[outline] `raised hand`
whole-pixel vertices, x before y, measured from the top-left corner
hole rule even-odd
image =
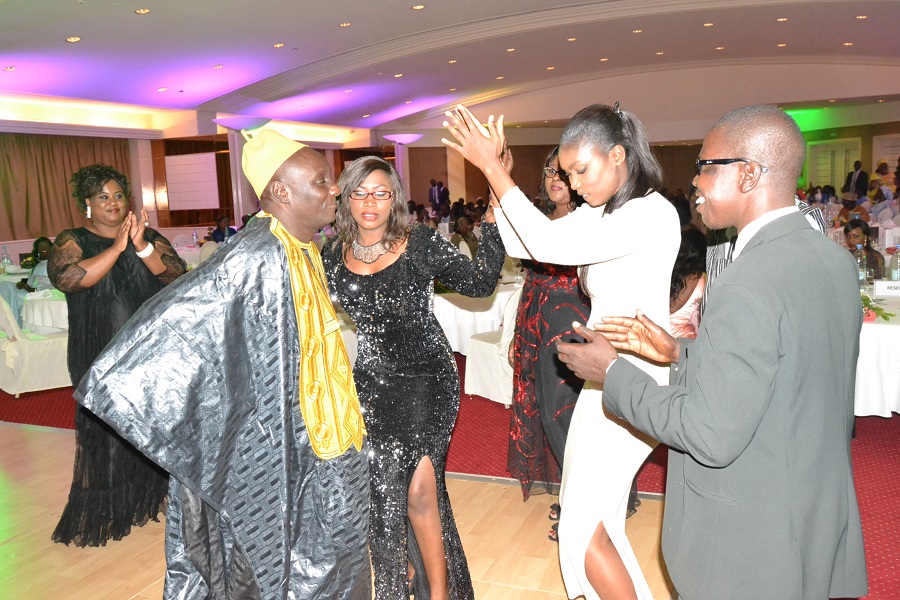
[[[139,251],[143,250],[146,246],[147,242],[144,241],[145,224],[149,218],[146,209],[142,208],[140,218],[135,215],[131,214],[132,220],[131,218],[130,236],[135,247]]]
[[[489,118],[487,127],[481,124],[468,109],[460,105],[453,111],[445,112],[450,121],[444,121],[443,125],[459,143],[455,143],[443,137],[441,142],[460,153],[470,162],[483,171],[490,166],[499,165],[504,142],[495,124],[493,114]]]
[[[627,317],[603,317],[601,323],[594,324],[594,329],[602,334],[616,349],[625,350],[653,361],[663,363],[678,362],[680,350],[680,342],[638,310],[635,318]]]
[[[497,198],[502,198],[508,190],[515,186],[501,158],[505,150],[508,155],[508,150],[503,132],[503,115],[495,122],[493,115],[489,117],[487,126],[482,125],[468,109],[460,105],[455,110],[446,112],[449,121],[444,121],[443,125],[457,141],[458,144],[442,137],[442,143],[460,154],[483,172]],[[507,157],[508,167],[512,169],[511,154]]]

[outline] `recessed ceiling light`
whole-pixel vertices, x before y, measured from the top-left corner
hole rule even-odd
[[[546,67],[546,70],[554,70],[555,68],[555,66],[550,66]]]
[[[572,42],[576,41],[577,38],[573,37],[568,37],[566,41],[568,42]]]
[[[708,23],[703,23],[703,27],[710,27],[714,26],[714,23],[710,22],[706,22]]]
[[[14,66],[7,66],[2,70],[10,72],[16,70],[16,67]]]
[[[425,8],[424,5],[418,4],[420,5],[415,5],[411,7],[413,11],[414,10],[421,10]]]
[[[664,52],[660,51],[655,53],[657,56],[661,56],[664,55]]]
[[[366,118],[370,117],[370,114],[366,114],[362,115],[362,118]]]
[[[498,76],[497,75],[496,80],[500,80],[504,79],[504,76]]]
[[[781,17],[776,19],[777,22],[787,22],[788,20],[788,18]]]
[[[168,88],[166,87],[161,87],[157,88],[158,93],[159,92],[163,92],[167,91]]]
[[[80,41],[81,39],[82,38],[75,36],[73,36],[66,39],[66,41],[70,43],[76,43]]]
[[[880,103],[884,103],[885,101],[884,99],[880,99],[876,102]]]
[[[141,8],[136,10],[135,9],[135,13],[139,15],[143,15],[151,13],[150,9],[145,8]]]
[[[604,57],[599,59],[601,63],[602,62],[607,62],[609,59],[606,57]]]
[[[852,46],[855,45],[851,42],[845,42],[841,45],[846,46]]]
[[[507,47],[506,52],[513,52],[517,49],[513,48],[508,48]]]
[[[864,20],[868,18],[867,15],[857,15],[855,18],[858,20]]]
[[[723,46],[718,46],[720,47],[716,47],[715,50],[720,51],[725,49],[725,47]]]
[[[412,100],[408,100],[403,103],[408,104],[412,103]]]
[[[448,61],[448,64],[456,64],[458,61],[456,59],[452,59]]]
[[[403,74],[401,73],[399,73],[394,75],[394,78],[399,78],[403,77]]]
[[[450,92],[454,92],[458,89],[456,88],[450,88],[449,90]]]
[[[343,22],[339,24],[340,27],[345,28],[351,26],[351,23],[349,22]]]
[[[643,30],[641,29],[636,29],[632,30],[632,33],[637,34],[639,34],[643,32]]]
[[[272,45],[274,46],[272,47],[277,48],[281,48],[285,46],[285,44],[283,43],[276,43]]]
[[[345,89],[344,91],[345,93],[349,93],[352,92],[352,89]]]
[[[776,45],[776,46],[780,48],[786,47],[788,45],[785,43],[780,43]]]
[[[219,64],[214,66],[213,65],[213,69],[219,69],[223,68],[223,65]]]
[[[831,103],[835,103],[836,101],[836,99],[831,99],[827,102]]]

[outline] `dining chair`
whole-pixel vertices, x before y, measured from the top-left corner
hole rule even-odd
[[[199,260],[202,263],[207,259],[215,252],[219,245],[215,242],[211,241],[206,241],[202,246],[200,251]]]
[[[55,333],[40,335],[20,328],[7,302],[0,297],[0,328],[6,337],[0,340],[0,389],[17,397],[22,393],[71,386],[67,363],[67,354],[68,332]]]
[[[185,247],[192,244],[192,238],[186,234],[178,234],[173,238],[172,243],[173,247]]]
[[[468,354],[466,359],[465,382],[465,393],[478,395],[502,404],[508,407],[512,404],[513,386],[513,371],[508,359],[508,352],[515,333],[516,316],[522,289],[520,286],[510,297],[505,307],[499,330],[470,335]]]

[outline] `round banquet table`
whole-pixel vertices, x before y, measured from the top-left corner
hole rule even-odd
[[[68,330],[68,313],[65,295],[58,290],[54,289],[43,292],[36,292],[25,296],[22,307],[22,316],[23,328],[39,334],[53,333]]]
[[[879,318],[871,322],[864,322],[860,334],[860,347],[855,384],[854,413],[857,417],[875,415],[889,418],[892,413],[900,413],[900,298],[878,300],[878,305],[887,312],[896,315],[888,321]]]
[[[492,295],[486,298],[472,298],[456,293],[435,294],[433,306],[434,313],[448,339],[453,351],[464,355],[468,355],[470,335],[499,330],[506,304],[515,291],[522,284],[499,284]]]

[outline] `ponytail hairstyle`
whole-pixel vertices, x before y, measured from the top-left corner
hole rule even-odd
[[[651,190],[660,188],[663,178],[662,169],[650,149],[648,139],[642,124],[633,113],[620,109],[618,102],[612,107],[600,104],[591,105],[577,112],[565,127],[561,136],[560,147],[587,147],[600,153],[608,153],[618,144],[625,150],[626,162],[628,171],[626,180],[605,205],[605,213],[612,213],[633,198],[646,196]]]

